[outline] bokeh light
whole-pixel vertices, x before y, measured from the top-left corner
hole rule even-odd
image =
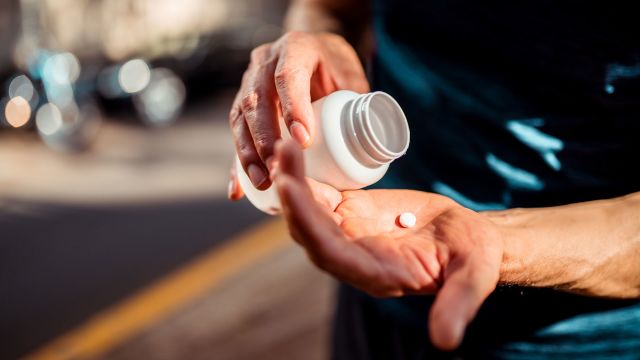
[[[20,96],[17,96],[10,99],[7,103],[5,107],[5,117],[7,121],[12,127],[17,128],[24,126],[29,120],[31,116],[31,108],[28,101],[24,98]]]
[[[147,63],[141,59],[133,59],[123,64],[118,73],[118,81],[123,91],[132,94],[140,92],[148,85],[151,78],[151,72]]]
[[[25,52],[19,56],[24,59],[27,68],[29,76],[33,79],[38,80],[42,78],[44,69],[44,66],[49,58],[54,54],[46,49],[36,48],[38,47],[33,48],[29,46],[19,48],[18,52],[24,51]]]
[[[186,94],[185,87],[181,79],[170,70],[165,68],[158,68],[153,70],[149,84],[141,93],[137,94],[134,100],[137,108],[146,120],[153,125],[164,126],[174,122],[180,113],[185,100]]]
[[[31,81],[27,76],[23,75],[19,75],[12,79],[9,85],[8,92],[10,98],[21,97],[30,103],[34,97],[35,89]]]
[[[36,117],[40,137],[46,145],[55,150],[67,152],[74,152],[86,150],[95,138],[102,122],[102,119],[100,111],[92,100],[86,100],[79,103],[74,102],[72,106],[61,108],[53,104],[47,104],[46,110],[41,113],[39,112]]]
[[[81,69],[79,61],[76,56],[68,52],[65,53],[55,54],[47,58],[43,65],[42,74],[43,72],[43,77],[51,81],[54,81],[59,84],[72,84],[78,79]]]
[[[51,82],[45,79],[44,83],[45,85],[45,91],[48,98],[50,102],[55,103],[58,107],[63,108],[69,107],[74,105],[75,101],[74,97],[74,93],[72,85],[68,83],[61,83]]]
[[[60,108],[65,108],[74,104],[74,93],[73,84],[78,79],[80,72],[80,65],[78,60],[72,53],[49,53],[48,57],[44,61],[42,67],[41,76],[44,86],[45,92],[49,101]]]
[[[110,66],[100,71],[100,72],[97,78],[97,88],[101,95],[109,99],[112,99],[129,95],[121,89],[118,78],[119,68],[116,66]]]
[[[38,110],[36,114],[36,124],[38,131],[45,135],[51,135],[59,131],[63,126],[63,120],[62,115],[60,111],[57,106],[51,103],[47,103]]]

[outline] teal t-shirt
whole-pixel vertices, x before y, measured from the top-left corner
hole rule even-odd
[[[418,189],[447,195],[467,207],[477,210],[549,206],[620,196],[640,190],[640,45],[638,12],[628,2],[616,1],[463,1],[377,0],[374,7],[374,24],[376,47],[371,73],[374,89],[389,92],[401,104],[410,124],[412,139],[407,155],[394,163],[379,186]],[[547,359],[574,356],[578,359],[605,358],[640,359],[640,303],[590,298],[567,294],[548,289],[512,288],[498,289],[491,295],[470,327],[461,352],[471,358]],[[405,320],[404,325],[423,331],[430,302],[429,297],[412,297],[404,299],[375,300],[381,309]]]

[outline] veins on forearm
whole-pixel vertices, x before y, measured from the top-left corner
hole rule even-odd
[[[611,298],[640,298],[640,234],[640,198],[635,194],[615,199],[574,204],[558,207],[534,209],[516,209],[498,212],[486,212],[485,215],[502,229],[506,246],[501,268],[501,284],[552,288],[577,294]]]

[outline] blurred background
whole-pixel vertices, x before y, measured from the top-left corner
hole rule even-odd
[[[332,282],[309,266],[302,253],[290,244],[282,221],[264,216],[244,201],[232,204],[225,199],[233,148],[227,125],[227,114],[252,48],[279,37],[287,0],[7,0],[0,1],[0,359],[239,359],[326,358]]]

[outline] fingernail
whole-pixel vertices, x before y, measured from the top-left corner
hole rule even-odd
[[[232,196],[234,188],[234,181],[232,180],[230,180],[228,186],[228,198],[231,199],[232,199]]]
[[[259,187],[261,185],[266,181],[267,177],[263,169],[260,167],[254,164],[250,164],[247,169],[249,178],[255,187]]]
[[[309,134],[306,129],[301,123],[297,121],[293,121],[290,126],[289,130],[292,136],[300,145],[305,146],[308,144],[310,138]]]

